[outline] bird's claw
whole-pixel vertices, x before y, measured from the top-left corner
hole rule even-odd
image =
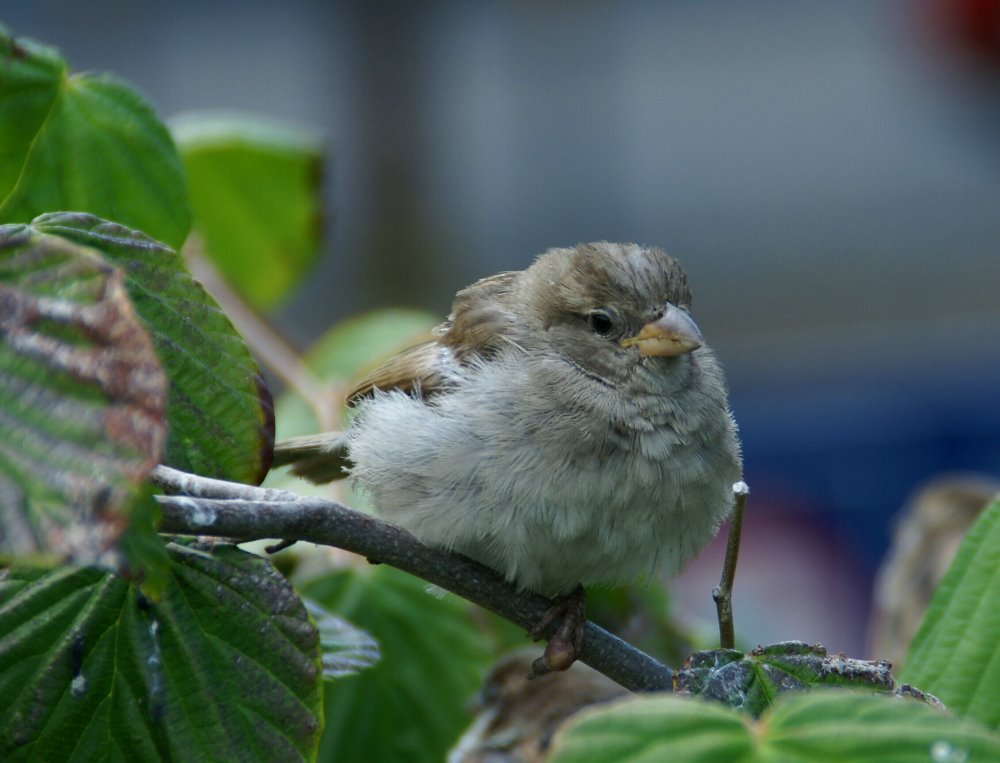
[[[560,623],[550,638],[542,655],[533,662],[528,678],[533,678],[550,672],[567,670],[577,658],[583,647],[586,622],[585,593],[583,587],[578,585],[571,593],[558,599],[528,633],[536,641],[542,638],[553,622],[560,618]]]

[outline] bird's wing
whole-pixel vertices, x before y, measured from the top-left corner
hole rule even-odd
[[[440,390],[449,381],[446,369],[448,364],[447,353],[437,339],[405,350],[394,356],[357,382],[347,396],[348,405],[372,394],[376,388],[383,391],[400,390],[412,395],[429,396]]]
[[[464,368],[472,364],[486,362],[502,348],[514,345],[515,313],[509,308],[512,291],[519,272],[506,272],[482,279],[458,293],[449,319],[435,329],[436,338],[399,353],[360,380],[347,395],[347,402],[351,404],[371,395],[376,389],[384,391],[399,390],[416,398],[427,399],[445,392],[461,380]],[[288,439],[275,445],[274,466],[293,464],[292,472],[319,484],[346,476],[350,463],[346,450],[346,437],[342,432]]]
[[[371,395],[374,390],[400,390],[413,396],[428,399],[452,386],[462,375],[462,368],[472,363],[487,360],[501,348],[511,343],[510,333],[514,323],[513,313],[507,307],[511,290],[519,272],[504,272],[478,281],[457,294],[451,316],[434,330],[437,338],[399,353],[360,380],[346,397],[349,404]]]
[[[510,306],[515,285],[523,271],[508,271],[484,278],[457,293],[449,320],[439,328],[440,343],[452,349],[458,362],[463,364],[491,358],[498,350],[511,345],[513,331],[517,326],[514,312]]]

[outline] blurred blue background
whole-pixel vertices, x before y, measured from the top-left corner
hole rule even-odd
[[[340,317],[379,305],[420,305],[444,316],[456,289],[487,273],[524,266],[547,247],[598,239],[631,240],[663,247],[685,263],[695,292],[694,315],[728,368],[733,408],[742,427],[751,500],[747,542],[737,589],[737,625],[748,642],[798,637],[861,655],[870,577],[887,544],[893,515],[921,480],[951,469],[1000,473],[1000,47],[1000,14],[991,0],[815,0],[465,3],[457,2],[155,2],[35,0],[3,3],[0,17],[13,31],[60,47],[74,68],[115,71],[147,94],[165,118],[190,109],[235,107],[319,128],[330,142],[328,253],[306,286],[276,317],[282,330],[303,346]],[[704,586],[683,585],[682,601],[708,617],[713,609]]]

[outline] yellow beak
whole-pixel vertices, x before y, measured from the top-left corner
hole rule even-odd
[[[697,325],[685,311],[667,302],[665,312],[655,320],[645,325],[635,336],[626,338],[620,342],[623,347],[636,346],[643,356],[658,356],[669,357],[678,356],[692,351],[705,344],[702,335]]]

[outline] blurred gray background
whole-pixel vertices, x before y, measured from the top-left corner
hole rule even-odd
[[[13,31],[60,47],[74,69],[113,70],[147,94],[165,118],[192,109],[232,108],[263,113],[319,129],[333,148],[327,183],[329,224],[325,257],[305,287],[276,317],[283,332],[304,346],[338,318],[375,306],[409,304],[445,315],[455,290],[485,274],[523,266],[548,247],[598,239],[631,240],[663,247],[683,261],[692,279],[695,316],[728,368],[734,409],[743,430],[751,498],[750,534],[736,594],[748,642],[798,637],[861,654],[869,578],[888,541],[891,518],[919,482],[949,469],[1000,472],[1000,255],[1000,3],[975,0],[799,0],[631,2],[190,2],[32,0],[0,3],[0,17]],[[698,586],[693,598],[712,611],[707,591]]]

